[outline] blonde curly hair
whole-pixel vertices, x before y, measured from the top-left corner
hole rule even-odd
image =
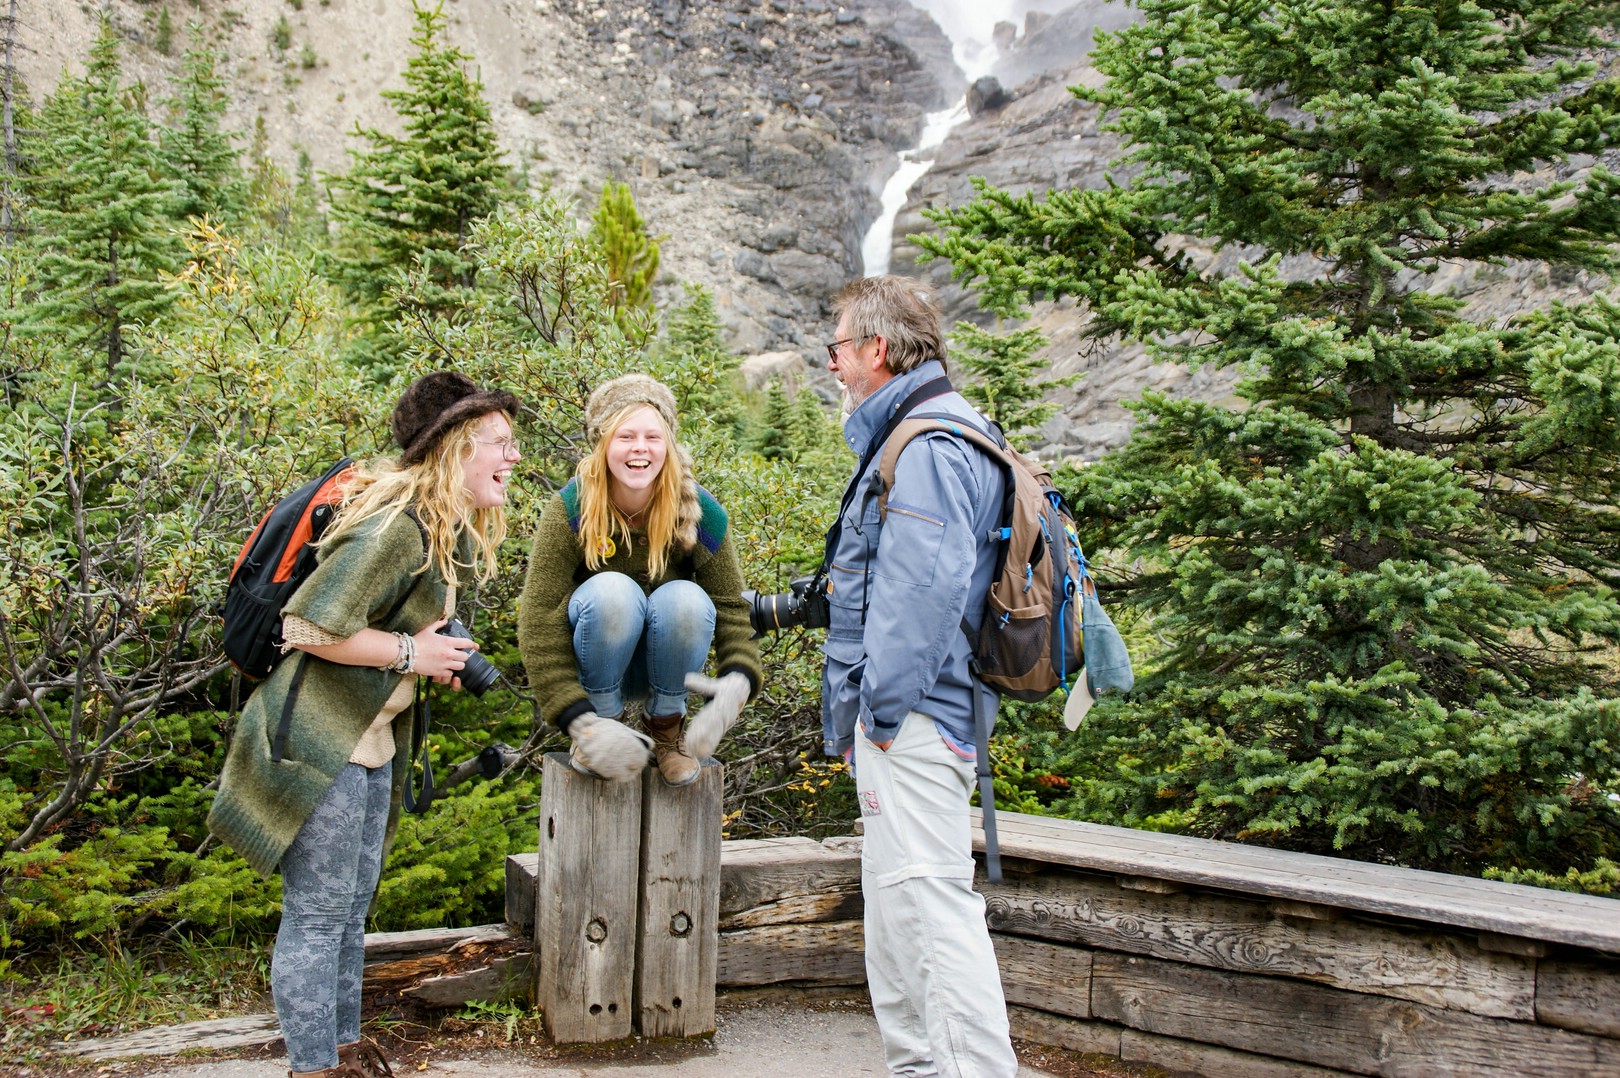
[[[477,581],[488,581],[497,571],[497,549],[508,533],[504,505],[491,508],[475,508],[465,486],[465,464],[476,451],[475,437],[486,415],[504,412],[480,414],[460,421],[443,434],[422,459],[405,467],[392,458],[379,458],[357,467],[345,484],[343,502],[320,542],[324,542],[381,516],[384,526],[412,507],[427,536],[427,556],[416,574],[434,563],[449,586],[461,588],[461,572],[472,570]],[[476,551],[471,562],[463,563],[456,558],[459,535],[470,535]]]

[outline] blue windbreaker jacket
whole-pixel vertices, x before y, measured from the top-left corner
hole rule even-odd
[[[930,715],[959,751],[969,754],[974,742],[972,692],[985,692],[992,715],[999,697],[970,677],[969,642],[960,625],[964,619],[976,630],[995,569],[996,545],[991,537],[1000,524],[1004,479],[1000,465],[964,440],[943,432],[916,437],[899,457],[885,521],[879,521],[875,491],[876,455],[860,480],[859,492],[839,521],[828,572],[830,619],[824,650],[823,705],[824,748],[828,755],[842,756],[852,744],[856,720],[871,740],[890,741],[911,710]],[[885,383],[851,414],[843,433],[858,456],[915,387],[944,374],[943,364],[933,359]],[[920,403],[910,414],[951,413],[987,430],[988,424],[960,394],[953,392]]]

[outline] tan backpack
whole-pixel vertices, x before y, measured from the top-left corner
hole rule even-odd
[[[1024,701],[1040,701],[1061,686],[1068,687],[1082,669],[1081,589],[1092,589],[1071,511],[1043,466],[1015,451],[999,436],[985,433],[957,416],[932,414],[907,417],[884,442],[878,466],[880,515],[885,513],[899,455],[914,436],[942,430],[973,443],[1003,466],[1006,480],[998,569],[990,587],[980,628],[974,633],[965,618],[962,627],[972,646],[976,677],[1002,693]]]

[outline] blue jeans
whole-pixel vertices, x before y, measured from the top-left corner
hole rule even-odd
[[[597,715],[616,718],[622,715],[626,701],[646,700],[646,714],[658,716],[685,715],[688,692],[684,684],[685,674],[701,670],[711,649],[716,617],[713,602],[699,584],[681,579],[661,585],[649,596],[627,575],[604,571],[589,578],[576,589],[567,607],[581,682]]]
[[[380,876],[383,844],[390,805],[392,762],[376,769],[346,764],[303,825],[279,864],[283,880],[282,918],[273,953],[271,976],[272,992],[292,1071],[307,1072],[337,1066],[337,1046],[359,1041],[365,917]]]

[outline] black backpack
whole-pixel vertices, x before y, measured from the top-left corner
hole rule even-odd
[[[331,466],[323,475],[306,483],[281,499],[268,511],[243,546],[232,569],[221,611],[223,619],[223,648],[228,658],[247,679],[258,680],[267,677],[282,660],[282,607],[316,566],[314,541],[318,540],[335,514],[354,463],[347,456]]]

